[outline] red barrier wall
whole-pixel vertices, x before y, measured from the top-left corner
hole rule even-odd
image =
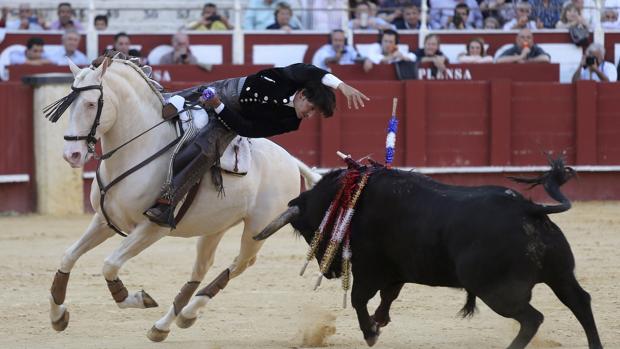
[[[0,83],[0,150],[0,175],[29,174],[30,182],[16,183],[0,183],[0,211],[32,212],[36,208],[35,201],[33,133],[32,104],[32,89],[20,83]]]

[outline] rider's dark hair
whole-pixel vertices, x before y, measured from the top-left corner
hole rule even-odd
[[[313,81],[306,83],[302,92],[307,99],[311,103],[326,117],[331,117],[333,113],[336,106],[336,98],[333,90],[329,87],[323,84],[319,81]]]

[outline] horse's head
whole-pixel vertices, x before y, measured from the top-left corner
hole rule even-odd
[[[64,136],[65,142],[63,152],[63,157],[73,168],[82,167],[93,155],[96,142],[110,127],[114,123],[115,113],[109,113],[110,103],[104,108],[103,97],[104,92],[103,79],[107,69],[111,62],[110,58],[105,58],[101,64],[97,67],[92,66],[88,68],[81,69],[69,60],[69,66],[74,76],[74,81],[72,85],[72,92],[46,109],[47,115],[52,122],[56,121],[70,105],[69,122]]]

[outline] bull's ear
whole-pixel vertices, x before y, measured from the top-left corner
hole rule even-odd
[[[68,63],[69,61],[69,66],[71,71],[75,78],[81,71],[81,69],[68,57],[67,56]]]

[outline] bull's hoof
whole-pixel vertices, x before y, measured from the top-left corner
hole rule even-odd
[[[158,303],[147,293],[143,290],[142,289],[141,294],[143,302],[145,308],[149,308],[158,307]]]
[[[170,332],[169,330],[167,331],[160,330],[154,326],[152,326],[152,328],[147,332],[147,336],[151,341],[156,342],[161,342],[165,340]]]
[[[59,332],[64,331],[67,327],[69,322],[70,314],[69,316],[69,311],[65,310],[63,314],[58,320],[54,321],[52,321],[52,325],[53,329]]]
[[[379,337],[378,333],[377,335],[367,338],[365,338],[365,340],[368,346],[370,347],[374,346],[377,342]]]
[[[176,321],[176,323],[179,328],[183,328],[183,329],[191,327],[195,322],[197,318],[197,317],[192,318],[188,318],[182,315],[182,313],[180,313],[177,318]]]
[[[372,323],[370,333],[367,337],[366,333],[365,332],[364,338],[368,346],[371,347],[377,343],[380,333],[380,328],[378,324],[373,320],[371,319]]]

